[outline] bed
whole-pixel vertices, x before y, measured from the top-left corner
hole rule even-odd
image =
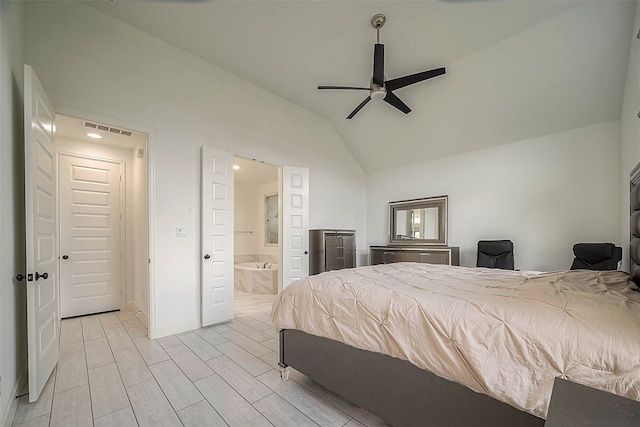
[[[555,376],[564,378],[640,401],[640,293],[627,274],[619,271],[600,272],[580,270],[547,273],[459,267],[413,263],[396,263],[329,272],[301,279],[285,289],[275,302],[272,314],[273,325],[280,331],[280,366],[284,369],[290,366],[396,427],[420,425],[449,426],[543,426]]]

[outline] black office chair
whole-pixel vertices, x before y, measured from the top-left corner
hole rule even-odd
[[[477,267],[496,268],[510,270],[514,270],[514,260],[513,243],[509,240],[483,240],[478,241],[477,258]]]
[[[622,247],[616,247],[613,243],[578,243],[573,246],[573,251],[575,258],[571,266],[571,270],[581,269],[598,270],[617,270],[622,257]]]

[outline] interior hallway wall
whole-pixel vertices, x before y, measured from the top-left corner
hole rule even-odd
[[[133,304],[148,316],[148,269],[149,265],[148,256],[148,226],[149,226],[147,165],[148,151],[146,142],[142,142],[133,149],[131,178],[132,184],[131,192],[133,201],[132,212],[132,221],[130,234],[132,238],[132,252],[129,252],[128,262],[130,262],[131,281],[128,283],[126,301]],[[142,150],[141,157],[137,154]]]

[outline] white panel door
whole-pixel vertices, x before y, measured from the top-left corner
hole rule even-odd
[[[233,319],[234,289],[234,204],[233,153],[228,152],[204,146],[202,150],[202,250],[201,257],[202,273],[201,296],[202,326],[224,322]]]
[[[55,132],[54,109],[37,77],[30,66],[24,65],[25,177],[26,250],[28,353],[29,402],[36,401],[58,361],[58,321],[56,231],[56,179],[54,155],[54,136]]]
[[[60,310],[61,318],[120,309],[121,304],[121,257],[120,253],[121,231],[120,197],[121,167],[120,163],[61,154],[59,158],[60,254]]]
[[[283,219],[282,230],[282,284],[284,288],[294,281],[304,277],[308,276],[309,261],[308,256],[308,240],[309,194],[309,169],[283,166],[282,171],[282,215]]]

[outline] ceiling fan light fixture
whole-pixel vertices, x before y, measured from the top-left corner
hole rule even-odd
[[[387,93],[385,88],[381,87],[376,89],[371,90],[370,97],[371,95],[372,100],[381,100],[385,98]]]

